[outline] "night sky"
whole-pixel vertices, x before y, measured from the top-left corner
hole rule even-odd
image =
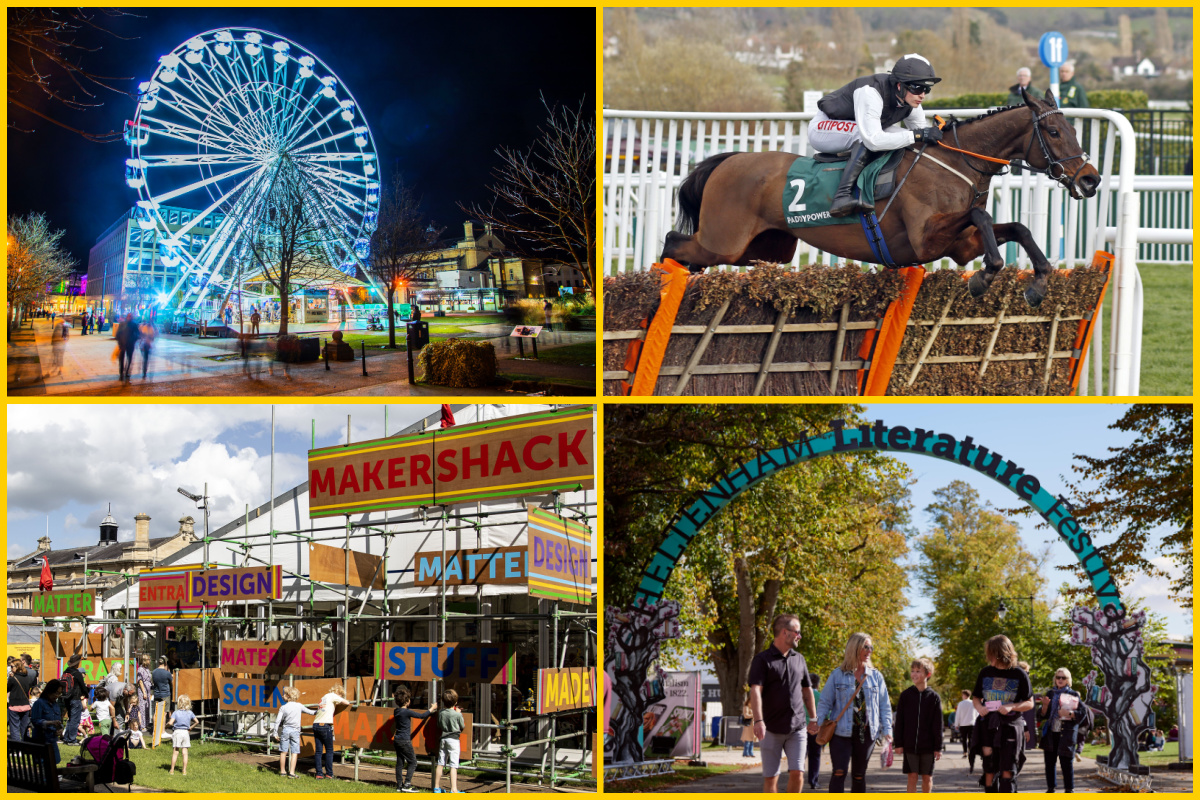
[[[546,116],[538,94],[553,103],[595,108],[594,9],[578,9],[180,9],[137,9],[138,18],[98,19],[129,42],[93,33],[79,40],[104,49],[85,56],[85,64],[93,73],[135,78],[121,85],[132,91],[154,71],[160,57],[196,34],[223,27],[254,27],[284,36],[322,59],[358,101],[372,131],[379,156],[381,184],[385,186],[397,169],[424,199],[426,213],[451,236],[459,235],[465,217],[455,203],[483,203],[491,199],[485,188],[498,161],[493,151],[499,146],[523,149],[531,144]],[[123,142],[96,144],[9,106],[10,120],[35,133],[8,133],[8,213],[44,212],[54,227],[67,229],[64,244],[84,268],[95,239],[137,200],[137,192],[124,184],[123,168],[130,149]],[[81,114],[55,109],[56,118],[91,132],[119,131],[135,111],[133,99],[101,91],[104,106]]]

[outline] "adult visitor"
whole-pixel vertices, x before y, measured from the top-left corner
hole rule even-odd
[[[63,700],[68,716],[68,724],[63,736],[63,743],[73,745],[77,743],[78,731],[82,716],[86,706],[85,694],[87,689],[85,676],[79,668],[82,658],[81,654],[74,654],[68,660],[68,666],[61,679],[64,684]]]
[[[1044,752],[1047,792],[1056,791],[1056,764],[1061,767],[1063,787],[1066,792],[1074,792],[1074,780],[1073,769],[1076,740],[1077,722],[1081,712],[1080,695],[1071,687],[1072,676],[1068,668],[1061,667],[1055,672],[1053,688],[1041,699],[1040,715],[1044,721],[1041,730],[1039,746]]]
[[[835,733],[829,743],[833,771],[829,783],[829,793],[843,793],[848,770],[851,776],[851,792],[861,793],[866,791],[865,774],[877,741],[892,741],[892,713],[885,680],[881,672],[873,667],[870,660],[874,648],[869,634],[858,632],[849,637],[840,666],[832,671],[823,688],[817,716],[821,722],[836,719]]]
[[[1022,95],[1022,90],[1027,95],[1041,94],[1037,89],[1032,86],[1030,69],[1026,67],[1019,68],[1016,74],[1017,82],[1009,87],[1009,94],[1006,100],[1006,105],[1011,106],[1020,105],[1024,105],[1024,99]]]
[[[16,659],[12,664],[12,672],[9,676],[7,684],[8,698],[8,740],[23,741],[30,724],[32,703],[29,696],[30,691],[36,684],[36,678],[30,675],[22,659]]]
[[[157,718],[159,705],[165,705],[164,714],[164,721],[170,712],[170,702],[172,694],[172,674],[168,667],[168,661],[165,655],[158,659],[158,664],[151,674],[152,693],[154,704],[152,720]],[[147,729],[153,734],[153,727]]]
[[[1059,107],[1064,108],[1088,108],[1089,104],[1086,92],[1075,80],[1075,61],[1066,61],[1059,69],[1060,82],[1059,87]]]
[[[963,748],[963,757],[969,760],[969,774],[973,774],[975,763],[975,754],[971,748],[971,743],[975,724],[978,714],[971,699],[971,690],[961,690],[962,699],[958,704],[955,711],[955,723]]]
[[[816,717],[816,704],[805,658],[795,649],[801,637],[799,618],[792,614],[779,614],[773,621],[772,628],[774,639],[768,648],[754,657],[749,670],[753,732],[760,744],[764,792],[778,792],[778,779],[781,769],[781,756],[786,754],[788,761],[788,792],[802,792],[807,739],[808,732],[816,733],[816,722],[806,725],[806,717]]]

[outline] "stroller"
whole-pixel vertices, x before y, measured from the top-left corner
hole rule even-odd
[[[113,736],[98,734],[88,737],[81,746],[81,755],[85,762],[92,761],[98,765],[95,778],[96,784],[103,784],[112,793],[112,784],[126,784],[129,792],[136,773],[136,764],[129,759],[128,747],[129,731],[119,731]]]

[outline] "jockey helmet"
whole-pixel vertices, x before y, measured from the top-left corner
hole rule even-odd
[[[892,76],[901,83],[923,85],[927,90],[942,79],[936,76],[933,68],[927,59],[917,53],[911,53],[905,55],[896,62],[891,71]]]

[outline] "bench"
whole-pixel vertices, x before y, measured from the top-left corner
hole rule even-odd
[[[77,766],[58,767],[54,760],[54,752],[52,744],[8,740],[7,786],[39,792],[76,791],[72,789],[64,789],[60,783],[60,775],[86,783],[86,792],[95,792],[95,774],[99,766],[94,763]]]

